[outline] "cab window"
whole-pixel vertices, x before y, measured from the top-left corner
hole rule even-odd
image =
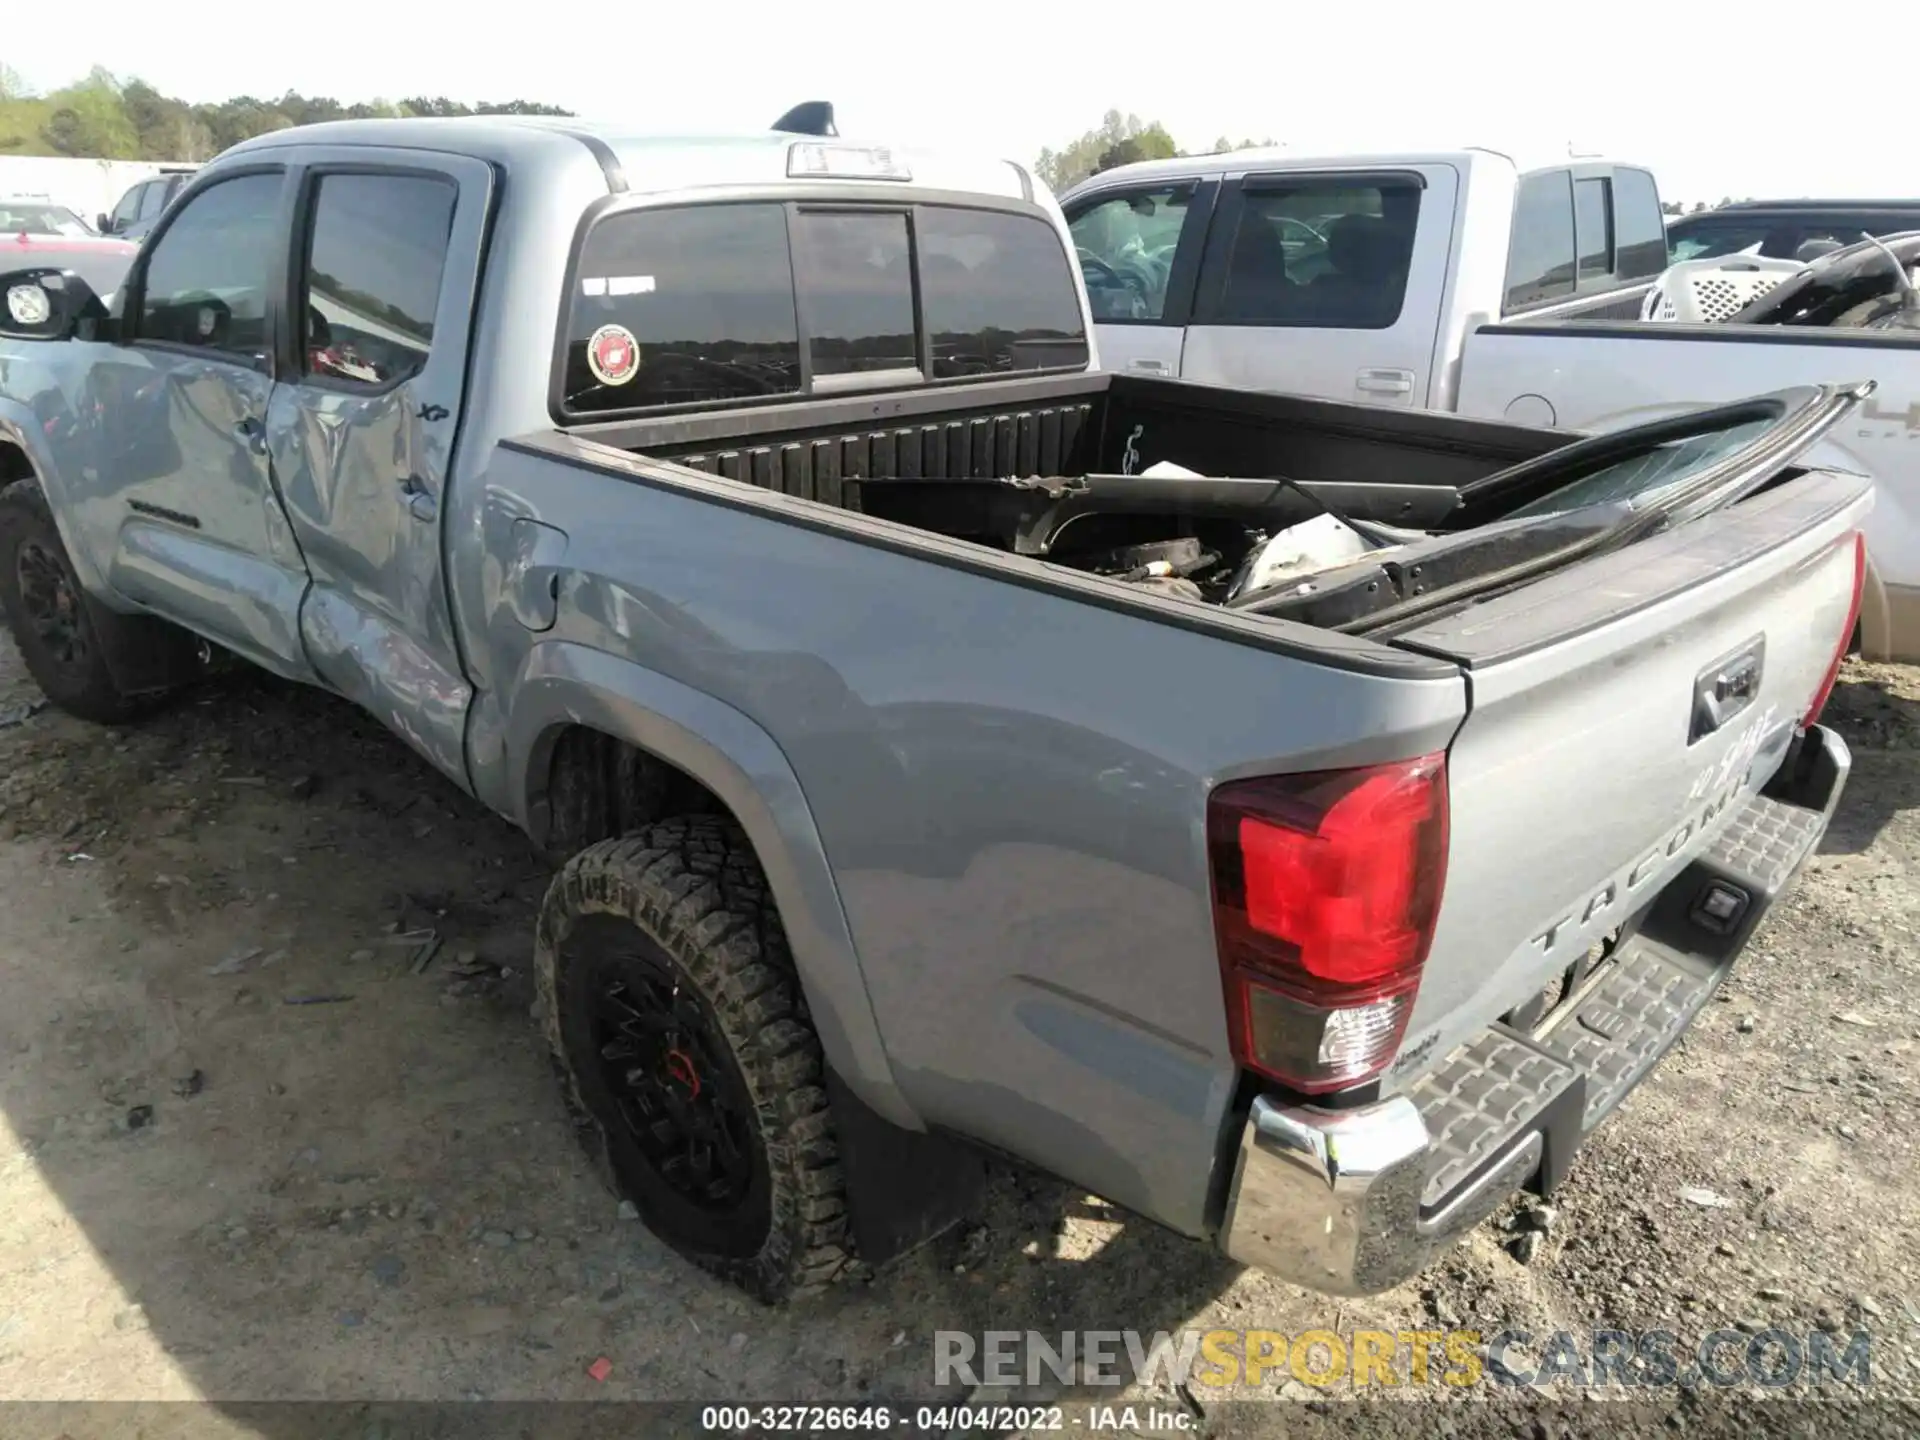
[[[1068,219],[1095,320],[1103,323],[1156,322],[1163,318],[1173,261],[1190,214],[1196,186],[1188,183],[1107,196]]]
[[[428,360],[458,191],[452,180],[427,174],[322,174],[313,198],[304,283],[306,330],[303,365],[309,377],[379,388],[417,373]]]
[[[1416,177],[1253,179],[1245,186],[1218,299],[1210,301],[1201,323],[1341,329],[1387,329],[1398,321],[1407,288],[1423,190]]]
[[[138,320],[139,339],[223,353],[264,369],[268,362],[267,300],[275,250],[285,245],[278,217],[283,176],[276,172],[243,175],[214,184],[194,195],[170,222],[147,259]]]

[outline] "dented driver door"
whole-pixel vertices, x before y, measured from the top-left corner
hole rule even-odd
[[[471,308],[495,181],[490,166],[469,158],[356,148],[307,152],[299,176],[299,265],[292,279],[292,347],[270,405],[267,439],[313,582],[301,615],[302,634],[315,669],[327,683],[371,712],[457,782],[467,785],[463,736],[472,691],[459,660],[442,566],[439,524],[461,408]]]

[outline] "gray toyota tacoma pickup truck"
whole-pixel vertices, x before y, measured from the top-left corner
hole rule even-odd
[[[227,653],[351,699],[560,861],[536,927],[540,1008],[572,1111],[609,1180],[682,1252],[772,1300],[918,1243],[966,1210],[992,1153],[1033,1164],[1301,1285],[1354,1294],[1395,1286],[1522,1186],[1551,1192],[1581,1143],[1687,1028],[1822,835],[1850,761],[1818,716],[1854,629],[1870,481],[1795,463],[1868,387],[1796,390],[1598,438],[1099,373],[1070,236],[1051,197],[1015,164],[851,145],[806,111],[759,136],[669,141],[525,118],[378,121],[294,128],[242,144],[198,172],[152,233],[111,306],[57,269],[0,276],[0,599],[27,666],[57,705],[102,722],[133,718]]]

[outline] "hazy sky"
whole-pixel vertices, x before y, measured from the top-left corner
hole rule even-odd
[[[1088,4],[1081,0],[980,0],[940,5],[837,0],[705,0],[692,4],[448,4],[441,0],[321,0],[315,5],[202,0],[95,0],[34,42],[10,46],[6,60],[35,88],[55,88],[96,63],[192,101],[295,90],[349,101],[426,93],[469,100],[526,97],[644,129],[761,129],[798,99],[832,99],[843,135],[985,149],[1025,160],[1092,127],[1109,107],[1162,121],[1185,148],[1200,148],[1221,134],[1277,137],[1304,151],[1481,144],[1553,157],[1575,148],[1651,164],[1667,198],[1716,200],[1723,195],[1911,195],[1901,85],[1873,64],[1873,45],[1900,45],[1900,23],[1863,16],[1851,33],[1807,20],[1822,13],[1797,4],[1683,6],[1626,0],[1590,7],[1484,0],[1471,4]],[[1778,52],[1784,63],[1755,72],[1753,57]],[[1788,79],[1798,55],[1814,78]]]

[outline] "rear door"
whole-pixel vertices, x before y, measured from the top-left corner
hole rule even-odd
[[[1102,364],[1105,369],[1172,377],[1182,374],[1182,354],[1203,244],[1220,186],[1212,179],[1191,178],[1111,187],[1073,198],[1065,211],[1087,287]]]
[[[1635,915],[1717,839],[1776,768],[1837,660],[1856,584],[1856,533],[1872,499],[1868,478],[1813,470],[1605,555],[1398,633],[1393,644],[1457,662],[1468,674],[1472,708],[1449,752],[1450,843],[1444,902],[1407,1044],[1439,1036],[1437,1049],[1533,1000]],[[1776,475],[1856,407],[1861,390],[1809,388],[1724,408],[1684,438],[1652,426],[1595,438],[1510,472],[1538,477],[1572,458],[1564,502],[1681,497],[1685,485],[1712,475],[1750,486]],[[1605,460],[1579,469],[1582,452]]]
[[[1325,170],[1252,173],[1226,182],[1205,250],[1182,366],[1182,378],[1223,385],[1398,407],[1427,404],[1442,297],[1446,288],[1459,177],[1450,164],[1429,164],[1378,171]]]

